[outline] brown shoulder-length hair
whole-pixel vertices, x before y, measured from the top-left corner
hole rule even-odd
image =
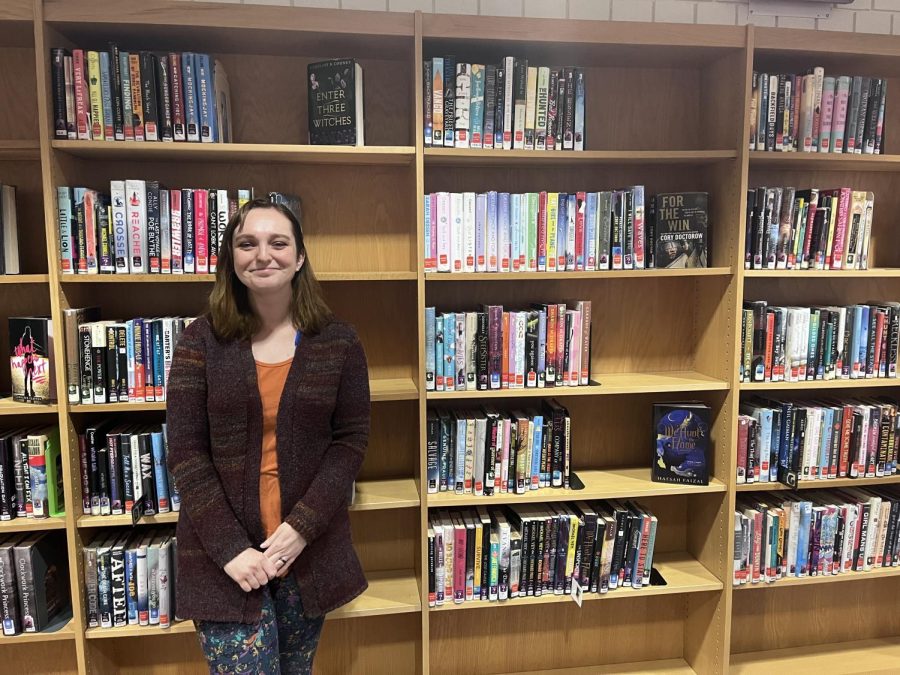
[[[234,270],[233,243],[234,234],[242,228],[249,213],[256,209],[269,209],[277,211],[290,221],[298,252],[305,255],[305,261],[300,271],[296,272],[291,282],[292,290],[291,316],[293,325],[307,335],[316,335],[331,320],[332,314],[325,301],[319,284],[315,276],[304,241],[299,210],[296,214],[285,205],[272,202],[265,198],[257,198],[246,203],[233,214],[225,230],[219,248],[215,283],[209,298],[208,313],[214,334],[221,340],[248,340],[260,329],[260,320],[250,305],[247,287],[240,281]]]

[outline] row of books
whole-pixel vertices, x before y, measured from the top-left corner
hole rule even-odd
[[[823,67],[816,67],[805,74],[769,74],[754,71],[752,77],[752,95],[750,105],[750,150],[799,152],[878,154],[883,153],[883,143],[887,79],[862,76],[826,76]]]
[[[645,269],[659,267],[707,267],[708,193],[666,193],[645,198],[644,185],[613,191],[561,193],[543,191],[526,193],[487,192],[437,193],[426,194],[424,200],[424,266],[426,272],[548,272]]]
[[[137,530],[102,531],[83,549],[86,616],[88,628],[111,628],[131,625],[169,628],[176,618],[177,538],[172,528],[145,529]]]
[[[742,345],[739,375],[742,382],[793,382],[809,380],[831,380],[897,377],[898,350],[900,338],[900,303],[879,301],[842,307],[832,306],[790,307],[769,305],[765,300],[744,302],[741,325]]]
[[[9,636],[43,631],[54,623],[56,619],[71,614],[67,552],[64,534],[56,532],[40,532],[36,533],[18,533],[0,537],[0,619],[2,623],[2,635]]]
[[[745,269],[868,269],[870,240],[873,217],[874,193],[843,188],[825,190],[815,189],[798,190],[793,187],[759,187],[747,191],[745,258]]]
[[[185,273],[214,274],[217,268],[219,243],[231,215],[251,197],[251,190],[239,190],[234,193],[217,189],[165,189],[158,181],[132,180],[111,180],[109,195],[81,187],[57,187],[60,269],[63,274],[125,274],[132,273],[181,274]]]
[[[571,460],[571,418],[565,407],[552,399],[542,401],[541,410],[518,410],[504,412],[491,408],[460,410],[428,409],[426,419],[427,475],[429,493],[451,491],[456,493],[490,496],[496,493],[524,494],[534,489],[569,487]]]
[[[781,495],[763,493],[752,498],[739,498],[734,516],[735,551],[733,585],[776,582],[780,579],[838,575],[900,565],[900,497],[896,492],[885,489],[865,489],[849,488],[800,494],[792,493]]]
[[[17,518],[39,518],[60,517],[64,515],[65,505],[59,431],[57,427],[27,427],[0,431],[0,521],[7,521]]]
[[[129,514],[136,521],[142,516],[180,511],[181,499],[167,468],[166,460],[168,451],[166,425],[148,426],[129,424],[115,424],[109,419],[86,427],[85,432],[78,435],[83,514],[97,516]]]
[[[109,51],[51,48],[51,67],[55,138],[73,140],[231,142],[230,88],[222,63],[205,53],[173,52],[158,55],[149,51],[124,52],[115,44],[110,44]]]
[[[547,594],[566,595],[579,591],[600,594],[622,587],[641,588],[650,584],[658,518],[639,503],[631,501],[585,502],[572,502],[519,505],[486,509],[432,510],[429,514],[428,539],[428,582],[430,606],[471,601],[499,601]]]
[[[182,317],[133,318],[126,321],[100,321],[98,308],[65,309],[67,395],[71,404],[94,404],[165,401],[169,371],[178,337],[194,319]]]
[[[840,478],[867,478],[888,477],[897,473],[898,428],[897,402],[886,398],[835,400],[786,400],[755,398],[741,403],[738,431],[738,454],[736,480],[737,484],[750,483],[783,482],[794,486],[798,481],[829,480]]]
[[[452,55],[424,60],[423,65],[424,146],[487,149],[564,150],[584,150],[585,130],[585,75],[583,69],[571,67],[557,68],[529,65],[527,59],[512,56],[504,57],[500,64],[474,64],[461,61]]]
[[[16,206],[16,186],[0,183],[0,274],[20,274],[20,268]]]
[[[568,386],[582,386],[590,384],[591,324],[591,300],[581,300],[564,304],[534,304],[530,309],[521,311],[504,311],[503,305],[485,305],[481,311],[438,313],[434,307],[425,307],[425,349],[426,391],[484,390]]]

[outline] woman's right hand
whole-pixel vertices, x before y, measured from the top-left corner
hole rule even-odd
[[[269,580],[275,577],[278,571],[274,563],[264,553],[252,548],[247,548],[227,563],[223,569],[245,592],[258,589],[267,584]]]

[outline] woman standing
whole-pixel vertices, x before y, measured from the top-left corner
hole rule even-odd
[[[349,494],[367,448],[370,406],[367,368],[363,348],[353,328],[332,318],[309,263],[299,220],[288,207],[258,198],[244,205],[231,219],[223,235],[214,286],[206,315],[193,322],[180,337],[171,367],[167,399],[168,464],[183,501],[178,526],[177,614],[197,622],[200,642],[212,673],[310,673],[325,613],[355,598],[367,585],[351,541],[348,511]]]

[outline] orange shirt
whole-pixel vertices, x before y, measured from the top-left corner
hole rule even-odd
[[[281,500],[276,449],[276,422],[280,400],[293,358],[283,362],[271,364],[256,362],[257,376],[263,411],[263,431],[259,489],[260,495],[260,511],[263,528],[267,538],[272,535],[282,521],[281,510]]]

